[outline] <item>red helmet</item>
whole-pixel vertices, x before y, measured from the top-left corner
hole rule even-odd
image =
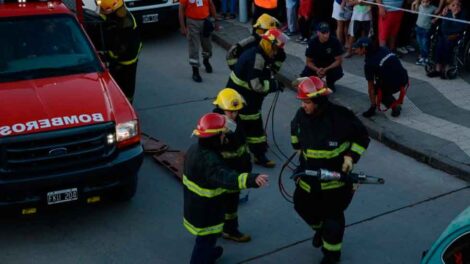
[[[276,28],[270,28],[264,35],[263,33],[262,38],[269,41],[273,44],[274,44],[280,48],[283,48],[286,43],[289,39],[280,29]]]
[[[200,138],[205,138],[214,136],[228,131],[227,124],[227,119],[223,115],[215,113],[208,113],[201,117],[198,122],[197,127],[193,132],[193,134]]]
[[[319,78],[315,76],[309,76],[311,77],[306,77],[298,78],[294,83],[296,87],[297,85],[297,98],[302,100],[306,99],[310,99],[321,96],[325,96],[331,94],[333,91],[329,88],[325,86],[323,81]]]

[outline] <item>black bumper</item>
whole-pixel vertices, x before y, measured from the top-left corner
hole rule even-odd
[[[78,170],[70,171],[66,171],[47,176],[24,178],[17,180],[13,179],[3,180],[0,177],[0,212],[5,212],[14,209],[30,207],[38,207],[47,206],[47,194],[48,192],[74,188],[78,188],[78,201],[82,201],[91,196],[111,191],[128,184],[134,180],[143,161],[143,150],[141,144],[124,150],[119,150],[116,156],[109,162]]]

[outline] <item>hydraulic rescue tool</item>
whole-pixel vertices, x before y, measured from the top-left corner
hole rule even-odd
[[[367,175],[362,172],[356,173],[352,172],[347,174],[341,172],[331,171],[325,169],[313,170],[301,170],[295,169],[293,174],[289,177],[295,181],[301,176],[314,177],[323,182],[328,181],[332,181],[336,180],[343,181],[350,181],[354,184],[383,184],[386,182],[383,178]],[[278,179],[278,185],[280,192],[284,199],[293,204],[292,195],[288,193],[282,181],[282,176],[285,169],[287,167],[291,164],[293,159],[297,154],[299,152],[294,152],[287,160],[283,165],[280,172]]]
[[[318,170],[306,170],[292,175],[290,179],[296,179],[301,176],[309,176],[314,177],[322,181],[332,181],[336,180],[345,181],[351,180],[353,183],[364,184],[384,184],[385,182],[383,178],[376,177],[367,175],[362,172],[356,173],[352,172],[347,174],[341,172],[331,171],[324,169],[320,169]]]

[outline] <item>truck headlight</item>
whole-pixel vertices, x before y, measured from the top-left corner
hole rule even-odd
[[[140,141],[139,125],[137,120],[134,120],[123,123],[120,123],[116,125],[116,140],[118,144],[118,147],[123,147]]]

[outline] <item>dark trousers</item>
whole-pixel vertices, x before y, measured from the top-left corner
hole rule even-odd
[[[302,37],[305,38],[310,38],[311,32],[311,19],[305,19],[304,17],[300,17],[298,20],[299,25],[299,29]]]
[[[458,42],[459,38],[460,40],[460,36],[455,37],[455,39],[452,38],[448,36],[441,33],[442,34],[439,34],[438,40],[436,48],[436,62],[445,65],[451,64],[453,61],[454,53],[454,49]]]
[[[335,82],[342,78],[344,74],[341,66],[337,67],[329,70],[326,74],[326,81],[327,87],[335,91]],[[316,76],[317,76],[316,72],[313,71],[313,70],[306,66],[300,75],[301,77]]]
[[[267,149],[266,132],[265,134],[261,112],[263,101],[265,96],[263,94],[257,93],[246,88],[238,86],[230,79],[226,87],[234,88],[246,101],[246,106],[242,108],[239,112],[240,116],[240,121],[242,124],[246,137],[246,141],[248,144],[251,153],[252,153],[256,156],[266,153]],[[246,116],[251,116],[259,114],[257,118],[246,118]]]
[[[277,18],[279,17],[277,8],[271,9],[267,9],[254,5],[254,11],[252,21],[252,25],[254,25],[255,24],[257,19],[264,13],[265,13],[273,17]]]
[[[399,33],[397,37],[397,47],[403,47],[411,44],[413,30],[415,25],[416,25],[417,15],[412,13],[404,12],[402,20],[400,26]],[[405,4],[403,8],[407,9],[411,9],[411,4],[408,4],[406,0],[405,2],[404,0]]]
[[[196,238],[194,247],[192,253],[190,264],[209,264],[214,262],[214,250],[219,234],[214,234],[216,235],[197,236]]]
[[[348,185],[335,189],[319,191],[311,189],[312,193],[307,192],[298,186],[294,193],[294,208],[301,218],[313,229],[317,232],[320,232],[323,243],[322,250],[325,256],[335,259],[339,259],[341,252],[341,245],[343,238],[345,227],[345,221],[344,212],[351,202],[353,195],[352,188]]]
[[[224,193],[225,217],[224,227],[223,229],[225,233],[229,233],[229,234],[233,233],[238,230],[238,213],[237,215],[238,209],[240,192],[229,192],[225,194]]]
[[[389,85],[382,84],[380,85],[376,83],[374,88],[377,95],[378,93],[379,88],[380,89],[382,93],[382,99],[381,103],[387,107],[389,109],[392,104],[392,103],[396,101],[396,99],[393,94],[399,92],[401,87],[406,85],[407,84],[401,85],[395,85],[387,84]]]
[[[137,60],[135,63],[128,65],[123,65],[116,62],[111,62],[109,69],[112,76],[119,86],[130,102],[132,103],[134,96],[135,90],[136,76],[137,64]]]

